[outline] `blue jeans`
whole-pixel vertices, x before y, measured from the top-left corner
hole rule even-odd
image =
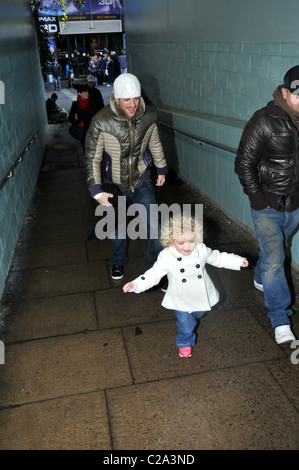
[[[259,211],[251,209],[251,212],[255,230],[260,249],[258,261],[254,271],[254,275],[255,281],[263,285],[265,304],[269,311],[267,316],[270,318],[273,328],[283,325],[290,325],[289,317],[293,314],[290,309],[291,297],[285,274],[284,264],[285,258],[285,248],[290,246],[291,237],[297,228],[299,223],[299,209],[291,212],[280,212],[272,208],[267,208]]]
[[[53,76],[54,89],[55,91],[57,86],[58,90],[60,90],[60,76],[59,76],[56,78]]]
[[[194,331],[197,324],[196,320],[202,317],[206,312],[196,311],[189,313],[188,312],[175,310],[175,314],[177,318],[176,324],[178,328],[177,332],[176,343],[179,348],[189,347],[193,347],[195,343],[196,337],[195,331]]]
[[[126,197],[126,201],[127,207],[133,204],[140,204],[144,206],[146,210],[146,221],[144,221],[147,240],[147,252],[148,262],[150,267],[154,264],[162,248],[159,237],[159,231],[157,238],[152,238],[149,236],[151,227],[150,208],[152,204],[156,204],[156,200],[153,186],[151,181],[147,180],[133,192],[130,190],[122,191],[122,195]],[[126,239],[122,238],[118,238],[118,231],[116,228],[115,234],[115,238],[111,240],[112,247],[111,260],[112,264],[123,265],[127,263]]]

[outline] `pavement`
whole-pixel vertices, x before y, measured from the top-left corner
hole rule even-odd
[[[169,175],[165,186],[156,190],[158,203],[204,204],[204,242],[212,248],[236,253],[249,258],[250,267],[239,272],[210,268],[210,273],[221,294],[220,304],[201,319],[197,332],[197,342],[190,359],[180,358],[175,344],[176,328],[174,313],[160,306],[164,294],[158,288],[139,295],[122,293],[122,285],[148,269],[144,239],[132,241],[128,245],[129,259],[122,281],[113,281],[110,277],[110,241],[87,238],[95,223],[95,206],[87,190],[82,164],[83,152],[79,144],[68,133],[69,123],[49,124],[47,143],[38,182],[22,230],[1,302],[0,335],[5,347],[5,364],[0,364],[0,450],[103,450],[111,457],[115,451],[154,451],[157,456],[170,450],[192,454],[199,450],[298,450],[298,409],[299,405],[298,374],[298,343],[293,347],[276,344],[261,292],[253,288],[253,267],[258,255],[258,249],[254,235],[225,215],[203,195],[173,173]],[[69,110],[76,93],[64,83],[57,103]],[[294,334],[299,338],[299,321],[296,312],[292,318]],[[298,298],[298,272],[291,272],[295,294]],[[112,88],[100,86],[106,103]],[[52,84],[46,84],[46,97],[53,93]],[[298,310],[298,302],[295,297],[294,310]]]

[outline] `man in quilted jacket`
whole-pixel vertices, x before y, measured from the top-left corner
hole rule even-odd
[[[140,204],[145,207],[146,213],[148,261],[150,266],[154,264],[162,247],[158,238],[150,238],[150,214],[151,204],[157,204],[151,179],[151,166],[154,165],[157,173],[156,186],[164,185],[167,166],[157,126],[157,115],[154,108],[146,105],[141,95],[141,88],[140,83],[136,76],[128,73],[119,76],[114,83],[114,89],[109,98],[109,104],[94,116],[87,132],[85,144],[85,166],[89,191],[99,204],[106,206],[111,206],[113,197],[125,196],[127,206],[134,204]],[[116,227],[115,238],[110,237],[112,249],[111,258],[112,267],[111,274],[112,279],[118,280],[123,277],[123,267],[127,263],[126,244],[126,238],[120,237]]]

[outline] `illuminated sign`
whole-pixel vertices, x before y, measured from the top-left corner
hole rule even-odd
[[[68,21],[101,20],[110,20],[121,19],[123,12],[122,0],[84,0],[81,5],[79,1],[73,0],[66,0],[66,7],[65,12],[62,11],[61,0],[42,0],[41,4],[41,8],[39,11],[39,16],[43,18],[50,17],[55,17],[60,19],[66,14],[68,18]],[[45,20],[45,27],[47,23]]]

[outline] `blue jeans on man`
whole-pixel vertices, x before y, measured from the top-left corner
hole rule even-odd
[[[56,87],[59,91],[60,89],[60,75],[57,76],[59,77],[54,77],[53,75],[54,90],[56,90]]]
[[[290,246],[291,238],[299,224],[299,209],[291,212],[280,212],[272,208],[267,208],[259,211],[251,209],[251,212],[255,231],[260,249],[258,261],[254,271],[254,279],[258,284],[262,284],[264,293],[265,304],[269,311],[268,315],[274,328],[284,325],[290,325],[290,318],[292,311],[290,308],[291,296],[288,284],[286,279],[284,266],[285,256],[285,248]]]
[[[153,186],[151,180],[146,180],[142,185],[134,189],[134,192],[130,190],[122,191],[122,196],[126,198],[127,208],[133,204],[139,204],[145,207],[146,213],[145,229],[147,237],[147,252],[148,262],[150,267],[154,264],[160,251],[162,250],[162,246],[160,242],[159,235],[155,238],[150,236],[151,231],[151,225],[152,221],[150,215],[152,205],[156,204],[156,200]],[[113,265],[117,265],[124,266],[127,262],[126,238],[118,238],[119,234],[118,227],[114,233],[114,238],[110,238],[112,246],[111,261]]]

